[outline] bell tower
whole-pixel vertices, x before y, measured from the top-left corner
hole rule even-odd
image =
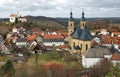
[[[86,24],[86,20],[84,16],[84,10],[82,10],[82,15],[80,23],[80,28],[84,28]]]
[[[68,21],[68,37],[70,37],[70,36],[74,31],[74,19],[72,15],[73,15],[72,12],[72,11],[71,9],[70,16],[70,17]]]

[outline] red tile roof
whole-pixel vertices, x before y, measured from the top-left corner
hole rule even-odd
[[[56,32],[64,36],[65,37],[69,36],[68,35],[68,32],[64,31],[58,31]]]
[[[66,45],[62,45],[57,48],[62,49],[64,49],[68,47]]]
[[[111,60],[120,60],[120,55],[116,52],[112,55]]]
[[[62,39],[64,37],[62,35],[58,34],[46,34],[48,35],[44,35],[43,38],[44,39]]]
[[[11,14],[10,17],[17,17],[17,14]]]
[[[116,44],[120,44],[120,37],[114,36],[116,37],[112,37],[108,35],[102,35],[101,43],[104,44],[113,44],[111,43]]]
[[[29,41],[33,41],[36,37],[38,35],[33,34],[31,35],[29,35],[28,38]]]
[[[120,36],[120,32],[111,32],[114,34],[119,34]]]

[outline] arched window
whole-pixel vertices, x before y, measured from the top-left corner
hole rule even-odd
[[[86,44],[86,50],[88,50],[88,44]]]
[[[82,44],[80,44],[81,49],[82,51]]]
[[[71,22],[71,26],[72,28],[72,24]]]
[[[75,41],[73,44],[73,47],[75,47]]]

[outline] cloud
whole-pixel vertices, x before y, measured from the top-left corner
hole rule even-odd
[[[119,0],[113,1],[115,0],[99,0],[101,1],[95,0],[0,0],[0,9],[1,7],[0,11],[3,13],[0,13],[2,16],[0,17],[7,16],[5,17],[9,16],[8,14],[18,11],[24,15],[29,15],[27,14],[34,15],[41,15],[55,17],[69,17],[69,12],[70,8],[72,8],[74,13],[74,16],[79,18],[81,14],[81,9],[84,8],[85,10],[86,16],[89,17],[101,17],[102,15],[102,17],[106,16],[104,17],[115,16],[119,16],[120,10],[119,12],[120,6],[120,2]],[[5,15],[2,15],[3,14]]]

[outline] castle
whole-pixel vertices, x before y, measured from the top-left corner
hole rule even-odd
[[[17,21],[22,22],[27,22],[27,19],[24,17],[20,16],[17,14],[11,14],[9,18],[9,20],[12,24],[13,23]]]
[[[70,17],[68,21],[68,42],[72,52],[75,53],[79,54],[83,54],[85,52],[90,48],[91,48],[92,40],[92,36],[88,28],[87,29],[86,20],[84,16],[84,12],[82,12],[82,15],[79,26],[75,27],[74,23],[74,19],[72,15],[72,10],[70,13]]]

